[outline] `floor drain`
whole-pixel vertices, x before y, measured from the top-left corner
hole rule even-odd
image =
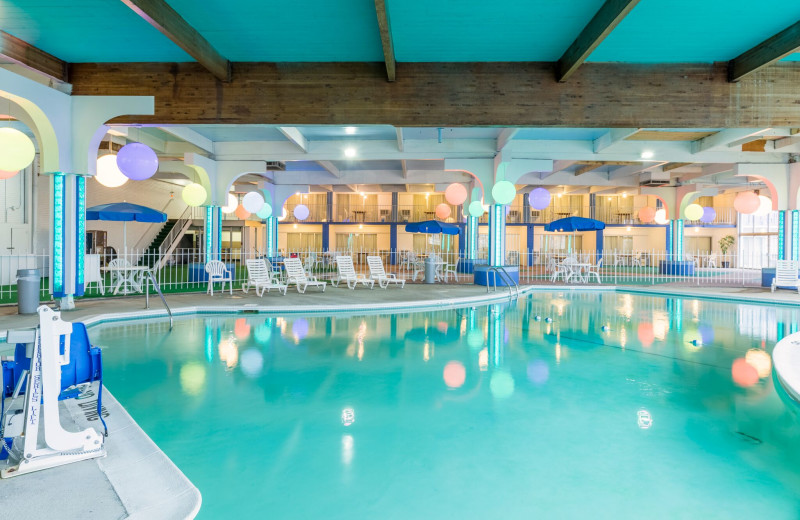
[[[763,443],[761,442],[763,441],[755,437],[747,434],[743,432],[737,431],[736,434],[740,436],[741,440],[756,445]]]

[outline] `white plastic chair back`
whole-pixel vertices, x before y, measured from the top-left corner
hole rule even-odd
[[[776,269],[775,284],[780,287],[794,287],[798,286],[798,262],[794,260],[778,260]]]
[[[377,256],[367,256],[367,261],[371,276],[376,277],[383,278],[387,277],[385,271],[381,257]]]
[[[206,264],[205,269],[208,274],[214,276],[222,276],[225,274],[226,268],[224,263],[218,260],[212,260]]]
[[[338,274],[340,278],[351,279],[356,279],[357,277],[354,267],[353,259],[349,256],[337,256],[336,259]]]
[[[254,284],[269,284],[271,279],[269,270],[267,268],[266,261],[263,259],[248,259],[246,262],[248,273],[248,280]]]
[[[284,266],[286,269],[286,273],[288,278],[296,282],[304,283],[308,280],[302,264],[299,258],[284,258]]]

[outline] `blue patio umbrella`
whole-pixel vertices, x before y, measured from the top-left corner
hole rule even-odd
[[[605,223],[594,219],[579,217],[567,217],[550,222],[550,223],[545,226],[545,231],[549,232],[582,231],[601,230],[606,228]]]
[[[420,222],[410,223],[405,226],[405,231],[415,233],[437,234],[456,235],[459,233],[459,228],[457,225],[441,222],[434,220],[429,220]]]
[[[167,219],[167,214],[157,210],[143,206],[124,202],[98,205],[86,209],[86,220],[115,221],[119,221],[123,222],[123,238],[124,250],[127,251],[127,222],[132,221],[151,223],[165,222]]]

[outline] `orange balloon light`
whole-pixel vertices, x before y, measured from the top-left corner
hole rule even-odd
[[[467,189],[461,184],[457,183],[453,183],[448,186],[445,191],[445,198],[448,203],[455,206],[463,204],[466,200],[467,196]]]
[[[250,215],[250,213],[241,205],[240,205],[235,209],[235,214],[239,219],[243,220],[247,219]]]
[[[247,339],[250,335],[251,327],[247,322],[245,318],[238,318],[235,322],[234,329],[234,333],[237,338],[241,340]]]
[[[648,322],[643,322],[638,325],[637,331],[637,335],[639,340],[643,346],[648,347],[652,345],[655,338],[653,324]]]
[[[451,213],[451,210],[449,205],[443,203],[438,205],[437,205],[435,209],[435,213],[436,217],[443,220],[449,217]]]
[[[445,366],[443,374],[443,378],[446,385],[451,388],[459,388],[464,384],[466,377],[466,371],[464,365],[458,361],[450,361]]]
[[[639,220],[643,223],[650,223],[654,220],[656,212],[654,208],[648,206],[640,209],[638,214]]]
[[[759,381],[759,377],[757,369],[746,361],[744,358],[737,358],[732,365],[732,378],[734,383],[741,387],[749,387],[754,385]]]
[[[8,171],[0,170],[0,180],[3,180],[8,179],[13,177],[19,173],[19,171]]]
[[[759,209],[761,202],[757,194],[751,191],[746,192],[741,192],[734,198],[734,208],[739,212],[743,214],[751,214],[755,212]]]

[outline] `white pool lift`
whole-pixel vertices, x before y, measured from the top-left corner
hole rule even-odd
[[[8,344],[17,344],[15,359],[2,362],[3,387],[0,396],[3,406],[0,427],[0,453],[7,459],[0,475],[4,479],[70,463],[105,456],[104,434],[92,428],[70,433],[61,426],[59,415],[59,400],[81,396],[88,382],[99,381],[98,396],[98,417],[105,427],[102,412],[102,370],[100,349],[91,347],[84,324],[61,321],[61,314],[43,305],[38,308],[39,326],[34,329],[9,331],[7,339]],[[12,408],[14,399],[24,395],[24,405],[21,410]],[[5,401],[8,396],[12,401],[5,411]],[[21,414],[24,418],[24,424],[14,418]]]

